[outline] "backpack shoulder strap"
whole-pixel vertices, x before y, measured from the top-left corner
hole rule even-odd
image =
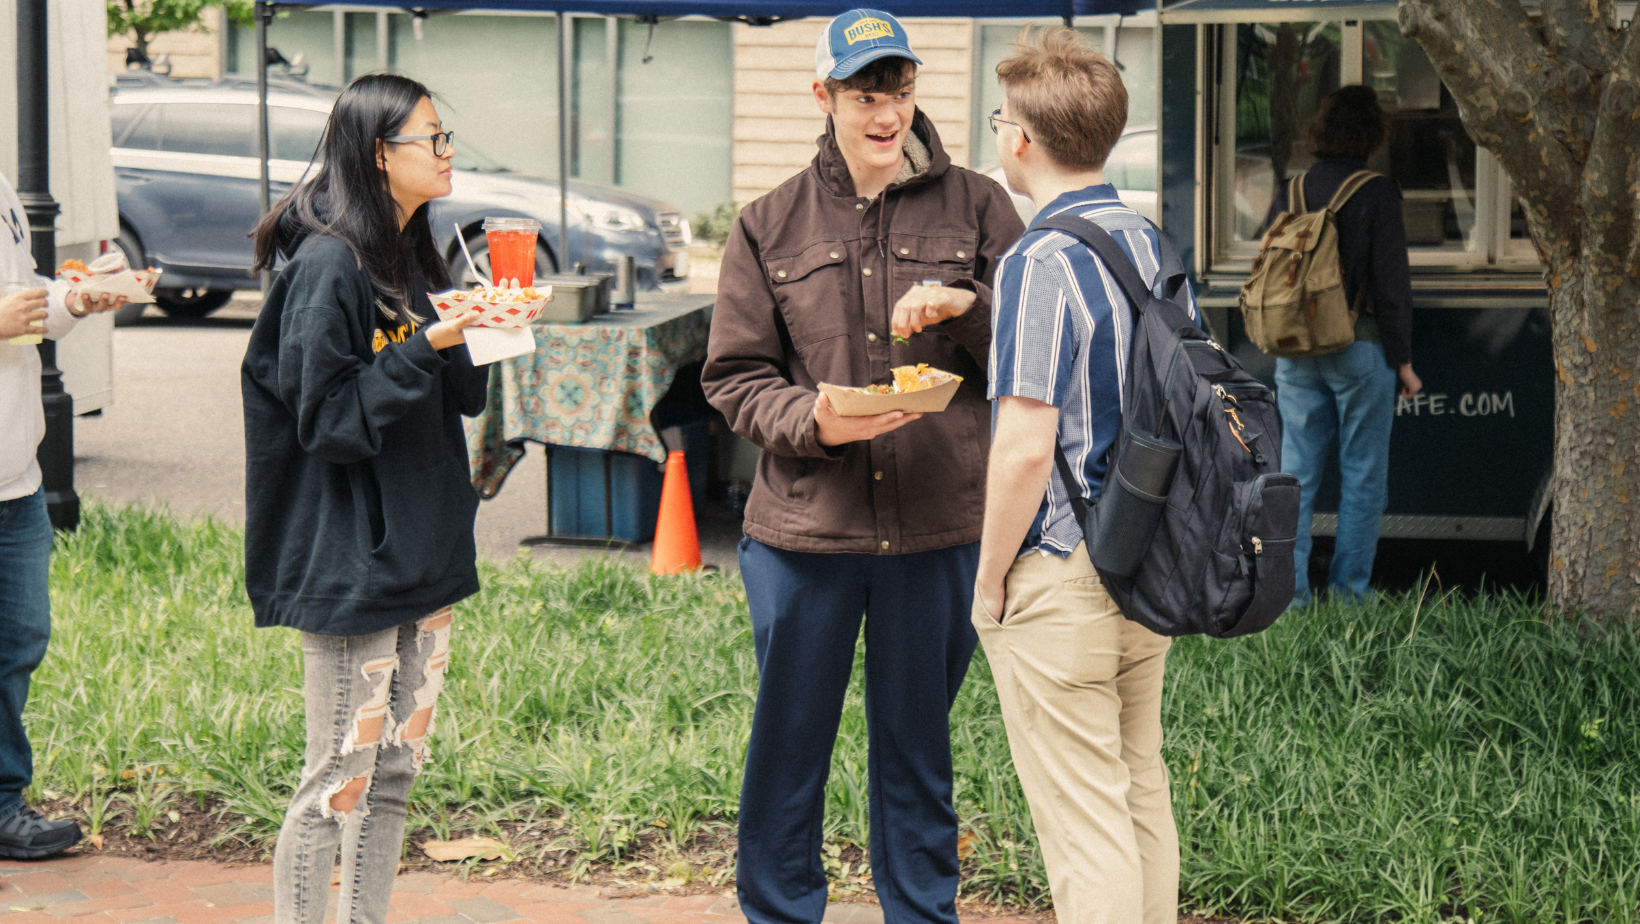
[[[1137,268],[1115,239],[1106,230],[1095,223],[1076,215],[1061,213],[1042,220],[1036,227],[1062,231],[1075,237],[1095,252],[1110,271],[1127,296],[1135,311],[1141,313],[1152,295],[1150,288],[1143,280]]]
[[[1186,281],[1187,277],[1181,257],[1165,233],[1153,222],[1146,218],[1147,222],[1156,233],[1159,241],[1160,261],[1157,278],[1163,285],[1164,298],[1172,302]]]
[[[1288,194],[1289,198],[1289,211],[1296,214],[1302,214],[1308,212],[1307,204],[1303,188],[1303,181],[1308,172],[1298,174],[1289,180]]]
[[[1070,501],[1074,517],[1079,525],[1085,526],[1087,514],[1090,506],[1088,500],[1080,493],[1072,468],[1062,448],[1056,438],[1055,447],[1055,460],[1057,469]]]
[[[1336,212],[1357,192],[1368,182],[1381,175],[1365,169],[1354,173],[1347,177],[1332,198],[1327,207],[1328,211]]]

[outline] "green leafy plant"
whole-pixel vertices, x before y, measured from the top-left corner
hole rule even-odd
[[[129,36],[138,55],[147,60],[149,43],[153,37],[166,32],[187,30],[202,25],[202,14],[207,7],[222,7],[232,21],[243,26],[253,26],[253,5],[251,0],[107,0],[108,36]]]
[[[721,244],[725,242],[740,211],[739,205],[731,201],[720,202],[711,212],[699,212],[693,220],[693,232],[696,239]]]

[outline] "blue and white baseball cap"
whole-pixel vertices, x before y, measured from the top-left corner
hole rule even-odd
[[[833,19],[822,34],[816,46],[816,74],[819,79],[845,79],[872,61],[891,56],[907,58],[920,66],[923,62],[913,53],[904,29],[894,17],[886,12],[868,9],[855,9],[840,15]]]

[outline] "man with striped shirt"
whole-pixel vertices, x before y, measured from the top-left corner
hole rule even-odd
[[[993,436],[973,619],[993,669],[1014,762],[1030,804],[1060,924],[1174,924],[1177,908],[1179,850],[1161,749],[1160,705],[1167,640],[1124,618],[1102,586],[1085,550],[1065,485],[1054,470],[1054,442],[1064,447],[1083,497],[1097,498],[1119,422],[1133,314],[1117,282],[1091,250],[1067,233],[1033,227],[1001,259],[996,278],[990,370]],[[1009,186],[1035,200],[1040,218],[1066,212],[1094,221],[1112,234],[1146,278],[1155,279],[1160,263],[1159,232],[1121,201],[1100,172],[1127,119],[1127,95],[1115,67],[1066,28],[1023,38],[997,70],[1006,100],[991,120]]]

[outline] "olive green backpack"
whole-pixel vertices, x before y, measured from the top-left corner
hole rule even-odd
[[[1362,169],[1347,178],[1323,210],[1308,212],[1303,191],[1303,174],[1293,177],[1289,182],[1288,210],[1278,215],[1265,235],[1249,279],[1242,287],[1239,301],[1247,337],[1265,353],[1286,358],[1303,358],[1338,353],[1353,344],[1358,307],[1348,304],[1343,288],[1335,216],[1348,199],[1366,183],[1381,174]]]

